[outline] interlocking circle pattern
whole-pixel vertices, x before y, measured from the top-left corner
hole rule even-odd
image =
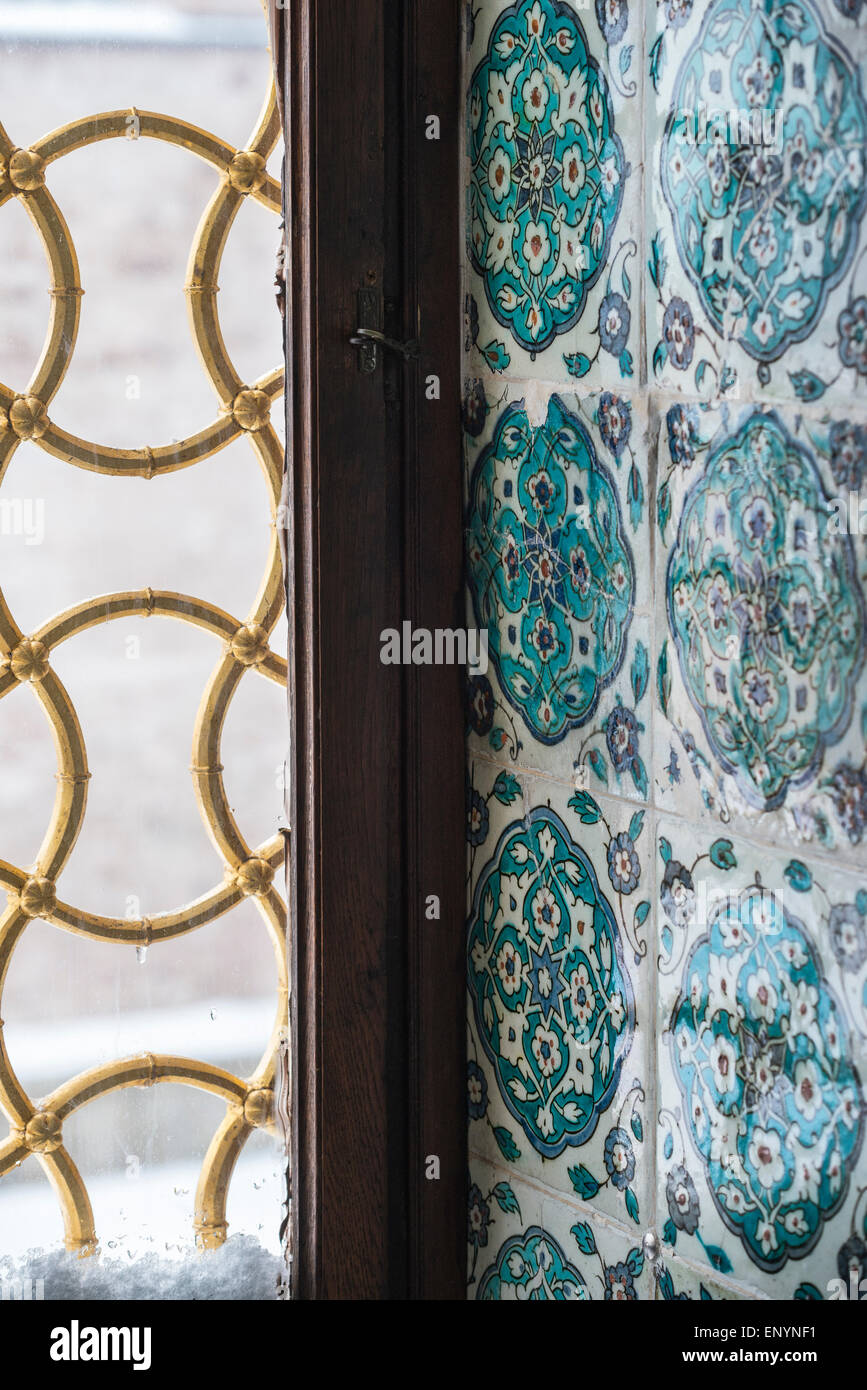
[[[284,454],[269,413],[282,391],[283,374],[276,369],[249,386],[240,380],[224,345],[217,309],[217,278],[225,245],[236,215],[248,196],[280,213],[280,185],[266,173],[266,161],[281,135],[273,82],[249,145],[239,152],[212,134],[168,115],[120,110],[82,118],[46,136],[30,149],[18,149],[0,125],[0,205],[18,197],[40,235],[51,267],[51,311],[46,344],[30,383],[20,393],[0,383],[0,484],[20,440],[31,441],[54,456],[82,468],[110,475],[154,477],[201,462],[241,436],[248,438],[267,480],[274,528],[264,577],[250,615],[242,622],[199,597],[151,589],[98,596],[56,615],[31,635],[21,632],[0,591],[0,699],[21,684],[28,684],[52,727],[58,763],[56,804],[34,867],[23,869],[0,859],[0,883],[7,891],[7,907],[0,917],[0,999],[12,955],[29,923],[37,918],[94,940],[148,947],[203,927],[248,897],[253,897],[273,941],[278,981],[278,1008],[269,1044],[254,1074],[245,1080],[196,1059],[149,1054],[111,1062],[74,1077],[37,1104],[27,1095],[13,1071],[0,1022],[0,1104],[12,1133],[0,1146],[0,1178],[34,1154],[50,1178],[63,1212],[66,1248],[89,1255],[98,1243],[87,1188],[63,1140],[63,1122],[80,1107],[119,1088],[175,1081],[222,1096],[228,1107],[205,1156],[195,1200],[195,1231],[200,1247],[214,1248],[226,1240],[226,1193],[238,1155],[253,1128],[272,1125],[276,1061],[286,1030],[288,988],[285,951],[285,906],[272,881],[284,857],[280,835],[251,850],[234,821],[223,785],[220,746],[225,717],[240,680],[249,669],[280,684],[286,681],[286,664],[268,645],[284,601],[277,524]],[[77,335],[82,291],[75,249],[64,219],[46,184],[50,163],[89,144],[131,136],[168,141],[211,163],[222,178],[200,222],[189,259],[186,290],[194,342],[221,406],[215,421],[181,443],[123,451],[74,437],[50,419],[50,406],[69,366]],[[224,866],[223,883],[190,905],[146,920],[115,920],[88,913],[62,900],[57,885],[83,824],[89,775],[84,741],[74,705],[50,664],[57,646],[95,625],[132,616],[158,615],[193,624],[212,633],[223,649],[202,697],[193,738],[192,776],[203,821]]]

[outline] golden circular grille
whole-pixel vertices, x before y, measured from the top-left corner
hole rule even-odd
[[[0,884],[7,890],[7,907],[0,917],[0,999],[13,952],[29,922],[38,917],[64,930],[101,941],[149,947],[205,926],[247,897],[253,898],[273,941],[278,981],[278,1008],[269,1044],[253,1076],[243,1080],[202,1061],[150,1054],[111,1062],[76,1076],[37,1104],[25,1093],[10,1063],[0,1020],[0,1106],[10,1122],[11,1134],[0,1146],[0,1178],[34,1153],[52,1182],[62,1210],[67,1248],[89,1255],[98,1243],[87,1188],[63,1142],[63,1121],[78,1108],[118,1088],[176,1081],[223,1097],[228,1107],[205,1156],[195,1201],[195,1229],[199,1245],[212,1248],[225,1241],[227,1187],[242,1146],[254,1127],[272,1124],[276,1055],[286,1031],[288,989],[285,948],[285,906],[272,881],[284,858],[280,835],[255,848],[248,847],[231,813],[223,784],[220,745],[226,713],[243,674],[251,668],[270,681],[286,683],[286,662],[270,649],[269,640],[282,609],[283,593],[277,522],[283,465],[283,450],[270,420],[270,408],[282,392],[283,372],[277,369],[250,385],[241,381],[225,348],[217,310],[217,278],[226,241],[239,207],[248,195],[279,214],[280,188],[264,167],[281,134],[273,82],[248,147],[240,152],[208,132],[167,115],[133,110],[108,112],[71,123],[26,150],[17,149],[0,125],[0,206],[14,196],[22,202],[43,241],[51,272],[51,310],[46,343],[31,381],[20,394],[0,382],[0,484],[21,439],[78,467],[111,475],[153,477],[198,463],[245,434],[267,480],[274,529],[264,576],[252,610],[243,621],[196,597],[152,589],[99,596],[55,616],[33,634],[21,633],[0,591],[0,699],[21,683],[28,683],[51,725],[58,763],[56,804],[35,865],[25,870],[0,859]],[[134,450],[117,449],[76,438],[51,421],[49,407],[68,369],[78,333],[81,290],[76,252],[62,213],[48,190],[51,162],[81,147],[130,134],[174,143],[214,165],[222,176],[200,222],[189,257],[186,289],[190,322],[198,352],[220,404],[216,421],[182,442]],[[223,650],[202,696],[193,739],[192,774],[202,819],[222,862],[222,881],[210,893],[181,909],[138,920],[114,920],[80,910],[59,898],[57,884],[82,828],[89,776],[84,741],[73,703],[50,665],[54,648],[89,628],[118,618],[156,614],[196,625],[215,635]]]

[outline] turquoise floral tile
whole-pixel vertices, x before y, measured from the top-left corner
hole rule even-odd
[[[867,370],[867,302],[864,271],[867,125],[864,72],[867,44],[861,0],[659,0],[648,39],[647,353],[649,378],[662,387],[686,394],[748,399],[764,396],[830,403],[855,399],[863,392]]]
[[[552,1194],[544,1199],[542,1205],[542,1226],[560,1245],[579,1271],[589,1301],[645,1301],[654,1298],[654,1281],[651,1269],[643,1255],[641,1232],[606,1220],[577,1202],[565,1202]]]
[[[469,624],[488,633],[488,667],[467,679],[468,1055],[471,1298],[823,1299],[867,1277],[867,1169],[863,1152],[867,1063],[867,531],[867,0],[591,0],[482,3],[466,10],[465,520]],[[655,1269],[641,1255],[641,1236],[653,1226],[663,1241]]]
[[[867,429],[861,418],[738,405],[716,408],[661,403],[656,500],[656,591],[660,596],[654,678],[654,783],[658,804],[702,820],[862,863],[867,832],[867,605],[867,537],[859,533],[858,502],[867,477]]]
[[[516,1193],[514,1174],[508,1169],[495,1166],[471,1153],[469,1160],[467,1203],[467,1266],[468,1298],[484,1298],[491,1279],[489,1271],[496,1270],[500,1263],[500,1252],[509,1250],[510,1243],[520,1239],[526,1229],[533,1230],[541,1216],[541,1205],[538,1193],[522,1192],[523,1204]],[[528,1299],[533,1295],[529,1289],[524,1296]],[[562,1301],[570,1296],[563,1290]],[[545,1297],[557,1297],[548,1293]]]
[[[468,1205],[468,1296],[482,1301],[634,1301],[653,1297],[653,1280],[642,1253],[640,1240],[625,1230],[601,1220],[578,1205],[564,1201],[471,1154]]]
[[[467,724],[471,748],[570,781],[583,776],[587,787],[646,800],[650,759],[650,575],[646,413],[639,404],[608,391],[581,398],[556,394],[489,404],[480,380],[467,389],[479,410],[466,431],[468,472],[466,530],[469,623],[488,632],[488,671],[468,677]]]
[[[865,1098],[863,1079],[867,1074],[867,873],[846,874],[835,864],[793,858],[736,838],[698,838],[688,822],[661,820],[658,833],[659,904],[658,1147],[657,1227],[663,1238],[663,1259],[673,1248],[694,1264],[780,1299],[830,1297],[836,1281],[854,1267],[867,1273],[867,1157],[864,1152]]]
[[[712,1276],[707,1270],[693,1265],[667,1250],[664,1258],[655,1272],[656,1294],[657,1301],[722,1301],[763,1299],[768,1297],[744,1285],[740,1285]]]
[[[583,379],[586,384],[622,387],[636,380],[640,364],[641,276],[639,272],[642,77],[640,60],[641,7],[619,0],[576,6],[557,0],[520,0],[509,6],[484,0],[472,10],[468,71],[466,179],[467,300],[467,347],[477,365],[516,378]]]
[[[653,887],[653,834],[643,812],[531,777],[521,778],[480,758],[473,760],[468,798],[468,836],[470,843],[470,907],[467,940],[467,981],[469,1001],[468,1112],[470,1149],[575,1197],[638,1231],[650,1221],[652,1187],[648,1100],[648,1027],[652,1018],[647,930]]]

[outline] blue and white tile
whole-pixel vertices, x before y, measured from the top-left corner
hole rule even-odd
[[[552,1195],[471,1153],[468,1213],[469,1261],[469,1297],[484,1301],[631,1301],[654,1298],[652,1275],[644,1260],[640,1239],[621,1227],[605,1221],[580,1206]]]
[[[768,1296],[762,1294],[746,1285],[732,1282],[710,1274],[707,1270],[686,1261],[667,1249],[664,1258],[655,1272],[656,1298],[660,1301],[731,1301],[764,1299]]]
[[[508,6],[486,0],[473,8],[467,102],[467,342],[477,364],[514,378],[583,379],[586,384],[629,385],[640,371],[640,211],[642,75],[641,66],[641,7],[624,0],[599,0],[593,5],[573,5],[556,0],[519,0]]]
[[[650,758],[650,635],[649,492],[645,411],[631,400],[608,391],[587,397],[532,392],[535,399],[502,400],[490,408],[479,381],[470,385],[467,398],[477,409],[466,435],[468,472],[467,533],[468,621],[488,633],[488,671],[468,678],[467,721],[471,749],[491,751],[515,765],[572,782],[584,775],[586,786],[636,800],[647,799]]]
[[[638,1230],[649,1223],[652,1188],[648,1100],[653,984],[647,941],[653,886],[653,834],[642,811],[533,777],[522,777],[479,758],[473,760],[468,806],[471,851],[467,967],[469,1018],[468,1104],[471,1148],[590,1206]]]
[[[865,1233],[867,1166],[863,1142],[867,1105],[862,1078],[867,1077],[867,874],[849,875],[826,863],[793,858],[736,838],[699,839],[688,822],[662,819],[658,833],[659,872],[658,1161],[657,1227],[664,1241],[663,1258],[672,1247],[692,1263],[781,1299],[828,1296],[839,1269],[861,1259],[867,1272]]]
[[[864,524],[867,531],[867,434],[864,418],[743,406],[718,407],[661,404],[656,495],[656,592],[660,598],[655,659],[653,744],[655,796],[660,806],[704,820],[861,863],[867,831],[867,603],[867,537],[858,531],[857,501],[864,496]]]
[[[861,0],[818,0],[660,0],[648,39],[648,236],[647,331],[648,377],[664,388],[695,396],[848,401],[863,393],[867,371],[867,298],[865,292],[867,107],[864,78],[867,40]]]

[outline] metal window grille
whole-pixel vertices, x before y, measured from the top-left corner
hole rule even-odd
[[[89,1255],[98,1243],[87,1187],[64,1141],[63,1123],[76,1109],[120,1088],[172,1082],[208,1090],[226,1101],[226,1111],[204,1158],[195,1201],[195,1232],[200,1247],[213,1248],[225,1241],[227,1190],[238,1155],[253,1128],[273,1125],[276,1069],[286,1035],[287,993],[284,904],[272,880],[284,857],[281,835],[251,849],[231,813],[223,783],[220,749],[224,722],[237,685],[248,672],[284,684],[287,663],[269,647],[284,603],[277,525],[283,466],[283,449],[269,416],[283,388],[283,372],[277,369],[249,385],[240,379],[224,342],[217,308],[218,272],[229,233],[244,198],[253,198],[280,215],[280,185],[267,173],[266,162],[281,134],[273,82],[247,148],[238,151],[213,134],[166,114],[123,109],[84,117],[21,149],[0,125],[0,207],[15,197],[22,203],[44,244],[51,270],[51,310],[47,340],[31,381],[17,388],[0,383],[0,486],[19,442],[28,441],[77,467],[109,475],[152,478],[199,463],[242,435],[249,441],[267,480],[273,529],[265,571],[252,611],[242,621],[197,596],[149,589],[96,596],[49,619],[33,633],[22,632],[0,591],[0,700],[20,684],[28,685],[51,726],[57,757],[57,794],[36,864],[26,869],[0,859],[0,883],[7,891],[7,905],[0,918],[0,1002],[11,958],[29,924],[37,918],[90,939],[147,948],[207,926],[247,896],[254,898],[274,945],[279,1003],[269,1044],[254,1074],[243,1079],[202,1061],[153,1053],[116,1060],[76,1075],[38,1104],[26,1093],[15,1074],[0,1021],[0,1107],[10,1122],[11,1134],[0,1146],[0,1177],[33,1156],[45,1168],[62,1210],[67,1248]],[[186,288],[190,326],[202,364],[220,404],[215,420],[179,443],[128,450],[80,439],[51,420],[50,406],[69,366],[76,342],[82,293],[75,247],[60,208],[50,192],[51,163],[82,147],[117,137],[168,141],[215,166],[220,184],[203,214],[189,257]],[[212,634],[221,650],[199,706],[193,738],[192,775],[200,814],[223,867],[222,881],[203,897],[174,911],[130,922],[91,914],[62,899],[61,875],[75,848],[86,810],[89,775],[84,738],[73,702],[52,667],[52,652],[90,627],[128,617],[150,615],[193,624]]]

